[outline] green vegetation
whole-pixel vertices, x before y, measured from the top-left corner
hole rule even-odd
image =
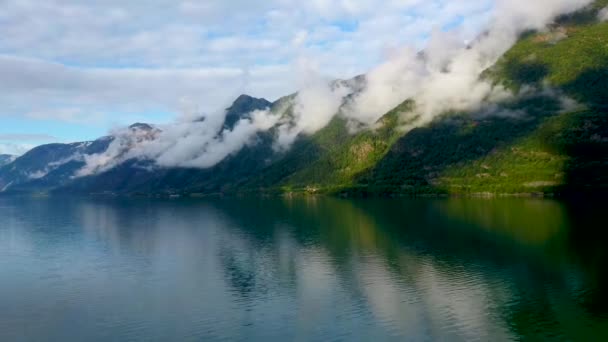
[[[592,191],[608,189],[608,119],[606,115],[608,100],[608,23],[587,22],[572,24],[572,17],[564,19],[563,25],[555,26],[551,32],[529,35],[511,49],[489,74],[500,83],[514,90],[520,89],[523,85],[538,85],[546,84],[560,90],[586,107],[586,109],[550,116],[539,121],[538,127],[508,145],[500,147],[474,161],[445,170],[437,181],[438,188],[449,193],[476,193],[480,192],[509,193]],[[599,7],[608,1],[601,1],[595,6]],[[514,125],[505,125],[504,129],[511,129]],[[538,112],[534,117],[538,120]]]
[[[39,189],[90,193],[161,194],[194,194],[198,195],[238,193],[274,194],[289,193],[323,193],[347,195],[442,195],[563,194],[608,191],[608,22],[600,23],[597,18],[598,10],[608,6],[608,0],[599,0],[586,10],[561,17],[547,31],[526,33],[494,66],[483,73],[484,79],[510,90],[517,95],[499,104],[503,111],[490,115],[484,112],[462,113],[445,113],[429,124],[406,132],[403,128],[405,113],[412,112],[413,101],[407,100],[381,118],[375,128],[352,132],[346,119],[339,114],[324,128],[311,136],[300,137],[287,152],[277,153],[274,144],[277,127],[257,135],[257,144],[251,144],[209,169],[151,169],[143,162],[131,160],[103,174],[72,180],[70,175],[82,165],[74,162],[66,164],[39,180],[31,181],[27,170],[41,170],[50,162],[67,158],[74,153],[74,145],[42,147],[16,161],[16,167],[0,168],[0,188],[21,179],[21,190]],[[287,118],[293,116],[293,94],[272,103],[242,95],[228,111],[227,127],[233,126],[241,116],[253,110],[269,107]],[[104,150],[110,142],[102,139],[100,146],[90,145],[94,151]]]
[[[450,113],[439,118],[429,125],[404,134],[399,129],[400,114],[410,110],[413,102],[407,101],[386,115],[375,130],[350,134],[343,119],[337,118],[327,127],[311,137],[298,142],[286,156],[247,183],[246,187],[258,191],[337,193],[360,195],[397,194],[432,195],[449,194],[555,194],[608,190],[608,31],[608,24],[596,21],[598,9],[608,5],[608,0],[601,0],[588,10],[562,17],[548,32],[527,33],[485,76],[517,93],[525,87],[543,89],[531,94],[529,90],[516,100],[502,105],[514,115],[485,116],[474,113]],[[574,99],[579,105],[564,113],[562,109],[565,98]]]
[[[605,114],[586,110],[554,116],[548,119],[535,131],[510,145],[502,147],[472,162],[446,170],[438,180],[439,187],[449,193],[462,193],[467,194],[484,192],[501,193],[526,193],[535,192],[550,193],[574,190],[604,189],[608,188],[608,177],[606,173],[608,169],[608,139],[604,138],[608,122]]]
[[[310,165],[296,172],[288,177],[285,182],[299,188],[306,187],[310,189],[327,187],[340,188],[353,186],[357,175],[373,167],[385,156],[389,149],[400,136],[398,129],[398,121],[401,114],[411,110],[411,102],[407,101],[390,112],[378,123],[379,127],[374,130],[367,130],[354,135],[348,132],[344,119],[337,118],[326,128],[312,138],[313,143],[319,146],[327,146],[324,154]]]

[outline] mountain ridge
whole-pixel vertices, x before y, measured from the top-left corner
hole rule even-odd
[[[608,23],[597,21],[597,12],[608,5],[608,1],[602,0],[579,12],[561,17],[547,31],[526,33],[496,64],[483,73],[483,77],[519,95],[500,104],[504,111],[489,116],[484,111],[443,113],[428,124],[405,132],[401,129],[404,114],[412,111],[416,103],[407,99],[380,118],[374,128],[352,132],[346,119],[338,114],[323,128],[311,135],[299,135],[287,151],[278,151],[273,140],[278,128],[256,133],[252,141],[209,169],[155,167],[150,160],[129,160],[99,175],[75,178],[69,174],[84,165],[82,160],[64,160],[69,152],[89,153],[84,143],[37,148],[0,169],[0,189],[17,191],[41,191],[59,193],[99,193],[155,195],[168,195],[321,193],[351,195],[462,195],[499,194],[544,194],[565,195],[575,193],[606,192],[608,185]],[[271,102],[241,94],[227,110],[222,129],[231,131],[241,119],[250,120],[252,111],[269,111],[287,119],[292,115],[295,94]],[[365,87],[366,77],[362,75],[349,80],[331,82],[331,88],[346,84],[357,93]],[[110,144],[112,137],[104,137],[93,148],[98,153]],[[153,129],[150,125],[139,123],[134,128]],[[37,166],[28,168],[28,161]]]

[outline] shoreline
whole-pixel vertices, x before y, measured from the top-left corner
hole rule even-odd
[[[506,193],[479,192],[466,194],[430,193],[418,193],[364,192],[351,192],[346,190],[338,192],[325,192],[289,191],[285,192],[277,191],[260,191],[197,193],[176,192],[172,193],[118,193],[114,192],[92,193],[68,193],[46,192],[0,192],[0,197],[21,197],[44,198],[78,197],[93,198],[139,198],[162,199],[193,199],[216,198],[296,198],[321,197],[351,199],[384,199],[391,198],[450,199],[454,198],[471,199],[529,198],[542,199],[601,198],[608,197],[607,191],[598,191],[592,192],[571,190],[559,192],[528,192]]]

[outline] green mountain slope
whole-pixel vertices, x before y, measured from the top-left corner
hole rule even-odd
[[[261,188],[265,191],[272,190],[282,192],[302,191],[313,192],[332,192],[355,185],[354,181],[359,174],[372,167],[385,156],[389,148],[400,135],[397,127],[399,115],[411,109],[411,102],[407,101],[383,117],[376,130],[367,130],[353,135],[347,128],[347,123],[342,117],[338,116],[331,121],[329,125],[312,136],[301,138],[282,159],[273,164],[244,186],[255,191]]]
[[[549,32],[527,34],[484,76],[516,92],[526,87],[551,90],[539,90],[503,104],[504,108],[527,113],[520,116],[484,116],[480,113],[453,113],[444,115],[426,127],[418,128],[404,135],[398,128],[398,115],[408,110],[411,103],[406,102],[384,117],[376,130],[349,134],[342,119],[336,118],[329,126],[294,146],[284,159],[270,167],[247,183],[247,187],[254,190],[367,194],[404,194],[555,193],[608,190],[608,23],[597,22],[597,11],[608,3],[602,0],[588,10],[560,18]],[[569,112],[562,112],[560,102],[567,96],[581,105]]]
[[[538,121],[538,125],[527,134],[520,136],[511,143],[502,146],[470,162],[446,169],[437,179],[437,188],[448,193],[495,192],[572,192],[606,190],[608,186],[608,23],[598,23],[594,20],[580,21],[585,15],[567,17],[549,32],[529,35],[510,50],[491,72],[493,78],[512,89],[518,89],[527,84],[546,84],[560,90],[584,106],[579,110],[548,116]],[[596,18],[591,10],[587,18]],[[601,1],[597,6],[604,5],[608,1]],[[558,42],[552,39],[556,36],[560,36]]]

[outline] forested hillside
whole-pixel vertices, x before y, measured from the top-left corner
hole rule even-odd
[[[404,98],[401,104],[386,114],[370,128],[354,130],[340,110],[326,126],[312,134],[299,134],[289,149],[278,149],[275,142],[280,126],[256,133],[252,141],[209,168],[160,167],[151,160],[136,158],[126,160],[103,172],[80,177],[75,175],[85,164],[87,156],[108,150],[114,138],[110,137],[87,143],[57,144],[38,147],[8,165],[0,166],[0,191],[11,192],[97,193],[159,195],[178,194],[197,195],[251,193],[260,194],[303,193],[321,193],[351,195],[412,195],[547,194],[602,193],[608,190],[608,23],[599,19],[599,12],[608,6],[608,0],[601,0],[584,10],[558,18],[546,31],[524,33],[513,47],[481,75],[481,79],[512,94],[494,105],[498,108],[490,112],[484,108],[474,112],[448,111],[437,116],[429,123],[406,127],[416,106],[416,100]],[[252,111],[267,111],[281,116],[279,122],[289,121],[294,115],[294,94],[272,102],[243,95],[228,108],[223,130],[230,133],[238,124],[251,119]],[[350,80],[333,82],[332,88],[346,83],[356,93],[365,88],[365,75]],[[222,142],[225,136],[219,135],[213,140]],[[133,133],[142,128],[131,126]]]
[[[401,194],[556,193],[605,190],[608,186],[608,25],[597,20],[598,12],[608,1],[598,1],[592,9],[560,18],[548,32],[529,32],[484,76],[520,95],[502,104],[511,114],[487,116],[482,113],[446,113],[426,127],[417,128],[405,134],[400,133],[397,117],[410,109],[411,103],[406,102],[384,117],[379,129],[352,135],[348,134],[338,118],[300,148],[295,148],[290,157],[257,178],[270,182],[261,185],[271,186],[280,172],[288,170],[289,165],[299,165],[280,179],[281,191],[340,192],[357,194]],[[567,101],[572,102],[570,110],[564,112],[562,104]]]

